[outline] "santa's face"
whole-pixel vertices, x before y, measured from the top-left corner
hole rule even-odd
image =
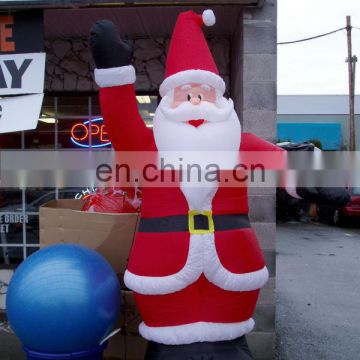
[[[234,109],[232,100],[219,95],[217,91],[212,87],[206,84],[200,84],[192,83],[179,86],[163,98],[156,111],[154,119],[154,133],[156,144],[159,150],[168,151],[173,150],[177,151],[184,150],[212,151],[221,150],[238,150],[240,145],[241,129],[240,123]]]
[[[216,91],[214,87],[209,86],[205,84],[197,84],[191,83],[193,84],[188,84],[181,86],[176,87],[174,91],[173,99],[171,107],[175,108],[179,106],[188,101],[194,105],[200,105],[202,101],[211,102],[209,103],[216,104]]]

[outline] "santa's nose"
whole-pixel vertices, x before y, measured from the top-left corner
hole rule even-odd
[[[196,97],[195,99],[195,97],[191,99],[190,102],[194,105],[199,105],[201,103],[201,99],[200,99]]]
[[[199,105],[201,102],[201,98],[196,96],[195,96],[191,98],[190,101],[192,105]]]

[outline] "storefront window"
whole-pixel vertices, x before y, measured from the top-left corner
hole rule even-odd
[[[66,118],[70,119],[81,118],[91,116],[92,112],[92,101],[94,97],[90,96],[83,96],[73,95],[75,96],[67,95],[62,96],[58,96],[53,99],[57,102],[56,110],[57,114],[56,115],[61,118]]]
[[[141,117],[143,118],[147,126],[152,127],[153,118],[157,107],[158,105],[158,96],[138,95],[137,98],[138,106]]]
[[[54,149],[55,143],[55,121],[49,118],[44,118],[38,122],[38,127],[34,130],[24,132],[25,144],[25,149],[40,149],[49,150]]]
[[[83,117],[85,118],[78,119],[58,118],[58,149],[81,149],[82,147],[76,145],[75,141],[84,146],[84,148],[89,148],[90,136],[89,127],[87,123],[88,117]]]
[[[4,246],[10,244],[18,244],[18,245],[23,243],[23,222],[26,221],[21,211],[19,212],[14,212],[0,213],[1,229],[1,245]]]
[[[26,237],[26,244],[29,245],[38,245],[39,243],[39,237],[40,233],[39,224],[39,215],[37,214],[32,215],[30,214],[26,214],[27,216],[27,221],[25,225]]]
[[[0,263],[6,265],[16,265],[20,264],[23,260],[24,258],[24,251],[22,246],[13,247],[11,246],[2,246],[0,249]],[[25,253],[26,255],[26,251],[25,249]]]
[[[0,188],[0,212],[8,212],[15,207],[20,206],[22,203],[22,191],[18,189],[8,188]]]
[[[9,149],[13,150],[14,149],[21,149],[22,147],[22,133],[20,132],[13,132],[15,133],[4,134],[0,134],[0,150],[5,149]]]
[[[28,149],[35,150],[70,150],[79,151],[111,150],[111,144],[101,116],[98,95],[84,96],[45,96],[39,122],[35,130],[0,135],[0,150]],[[18,264],[34,252],[39,249],[39,207],[49,201],[57,199],[78,199],[95,190],[86,188],[65,188],[59,189],[47,188],[9,189],[0,189],[0,265],[11,266]],[[141,95],[136,96],[140,114],[148,127],[152,127],[152,121],[159,100],[157,95]]]
[[[26,250],[26,257],[28,257],[39,249],[39,247],[27,247]]]

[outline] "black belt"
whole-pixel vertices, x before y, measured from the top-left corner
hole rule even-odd
[[[141,232],[189,232],[194,234],[199,233],[206,233],[216,231],[250,228],[250,224],[248,216],[243,214],[219,215],[190,214],[188,215],[178,215],[161,217],[151,218],[141,218],[138,231]]]

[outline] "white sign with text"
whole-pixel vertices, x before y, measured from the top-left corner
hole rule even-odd
[[[20,96],[4,98],[0,99],[0,133],[3,133],[19,131],[35,129],[37,125],[41,109],[44,94],[37,94]]]
[[[45,62],[46,53],[28,53],[26,54],[18,54],[0,55],[0,96],[6,95],[29,94],[35,94],[42,93],[44,88]]]

